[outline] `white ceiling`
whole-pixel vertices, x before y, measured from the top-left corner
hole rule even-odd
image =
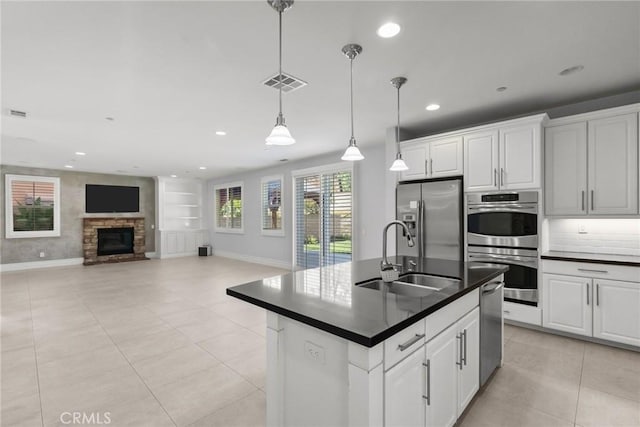
[[[393,76],[407,76],[408,82],[402,89],[402,126],[416,133],[500,118],[640,88],[640,2],[426,2],[298,1],[284,16],[283,70],[308,82],[308,86],[284,96],[284,114],[297,145],[265,149],[264,141],[277,116],[277,91],[260,83],[277,72],[277,14],[264,1],[140,2],[2,2],[2,164],[62,169],[68,163],[76,170],[151,176],[173,174],[208,178],[276,164],[281,157],[293,160],[344,149],[349,138],[349,61],[341,54],[342,45],[353,42],[363,45],[363,53],[354,61],[355,135],[366,158],[367,148],[383,142],[386,128],[395,125],[395,90],[388,82]],[[391,19],[402,25],[402,32],[393,39],[380,39],[375,32],[378,26]],[[584,71],[570,76],[557,75],[563,68],[583,64]],[[7,108],[27,111],[27,120],[7,116]],[[423,108],[432,101],[443,105],[439,111],[429,113]],[[228,136],[215,136],[215,130],[226,130]],[[508,86],[507,92],[496,92],[498,86]],[[74,156],[76,150],[88,153],[83,157]]]

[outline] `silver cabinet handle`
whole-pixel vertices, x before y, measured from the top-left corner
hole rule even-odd
[[[503,313],[506,314],[510,314],[512,313],[508,310],[503,310]]]
[[[585,192],[583,189],[581,193],[582,207],[582,211],[585,211]]]
[[[594,190],[591,190],[591,210],[593,211],[595,209],[594,206]]]
[[[463,333],[464,337],[464,359],[463,359],[465,367],[467,364],[467,331],[465,328]]]
[[[428,160],[425,159],[425,175],[428,176]]]
[[[459,341],[459,361],[455,363],[460,367],[460,370],[464,369],[463,368],[463,358],[462,354],[463,352],[463,348],[462,333],[456,335],[456,339],[460,340]]]
[[[500,183],[501,186],[504,186],[504,174],[505,176],[504,168],[501,168],[501,172]]]
[[[589,295],[590,293],[590,287],[589,283],[586,283],[587,290],[586,295],[586,299],[587,300],[586,302],[588,306],[590,303]]]
[[[498,171],[497,173],[497,168],[494,168],[494,186],[495,186],[499,185],[497,183],[497,177]]]
[[[586,272],[604,273],[608,273],[608,271],[606,270],[587,269],[582,268],[579,268],[576,270]]]
[[[430,168],[431,174],[432,176],[434,172],[433,169],[433,160],[431,157],[430,162]]]
[[[398,345],[397,349],[401,350],[399,351],[404,351],[420,340],[425,337],[425,334],[414,334],[416,335],[403,344]]]
[[[600,284],[596,283],[596,306],[599,306],[599,285]]]
[[[430,406],[430,397],[431,393],[430,388],[430,360],[427,359],[426,363],[423,363],[423,367],[427,368],[426,369],[426,395],[423,395],[423,397],[426,401],[426,405]]]

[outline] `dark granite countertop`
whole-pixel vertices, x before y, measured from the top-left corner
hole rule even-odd
[[[541,256],[542,259],[580,262],[606,264],[612,265],[633,266],[640,267],[640,256],[626,255],[600,254],[575,252],[553,251],[543,252]]]
[[[460,284],[450,286],[424,297],[408,297],[384,291],[359,287],[354,284],[380,277],[380,259],[375,259],[337,264],[325,267],[303,270],[227,288],[227,294],[263,308],[365,346],[372,347],[398,332],[457,299],[508,270],[506,266],[493,264],[469,263],[448,260],[399,256],[389,258],[392,262],[403,265],[403,271],[407,271],[411,261],[415,262],[413,272],[460,279]]]

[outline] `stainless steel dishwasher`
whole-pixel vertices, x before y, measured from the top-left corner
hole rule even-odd
[[[502,316],[503,310],[502,306],[503,300],[503,275],[499,278],[481,286],[480,301],[480,386],[484,385],[495,369],[501,366],[503,343],[503,320]]]

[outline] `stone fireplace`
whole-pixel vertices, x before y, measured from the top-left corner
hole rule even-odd
[[[83,221],[83,243],[84,265],[90,265],[102,263],[120,262],[147,259],[145,255],[145,234],[144,217],[86,217]]]

